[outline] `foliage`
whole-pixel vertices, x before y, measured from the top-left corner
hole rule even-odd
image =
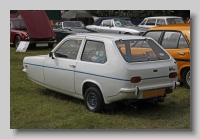
[[[126,16],[132,18],[143,18],[151,16],[180,16],[184,18],[186,18],[190,17],[190,11],[188,10],[88,10],[88,12],[94,16],[100,17],[107,16]]]

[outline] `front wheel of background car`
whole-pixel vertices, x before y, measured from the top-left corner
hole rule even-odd
[[[14,45],[16,49],[17,49],[20,43],[21,39],[21,38],[18,34],[15,38]]]
[[[104,102],[103,97],[100,90],[98,88],[94,87],[89,87],[86,91],[84,97],[84,103],[87,109],[92,112],[102,112],[102,111],[104,107]]]
[[[183,80],[183,84],[186,88],[190,89],[190,69],[186,69],[183,73],[182,80]]]

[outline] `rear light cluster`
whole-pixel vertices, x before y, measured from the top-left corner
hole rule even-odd
[[[141,81],[141,77],[137,76],[138,77],[132,77],[130,80],[131,83],[139,83]]]
[[[178,74],[176,73],[178,72],[173,72],[169,74],[169,78],[176,78]]]

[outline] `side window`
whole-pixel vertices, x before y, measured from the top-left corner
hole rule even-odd
[[[144,25],[147,20],[148,19],[144,19],[140,24],[140,25]]]
[[[157,19],[157,24],[156,22],[157,27],[159,25],[165,25],[166,24],[164,19]]]
[[[179,41],[178,48],[188,48],[188,45],[183,35],[181,34]]]
[[[105,48],[105,46],[103,42],[95,41],[93,41],[87,40],[85,46],[81,59],[83,61],[98,63],[105,63],[107,60]]]
[[[162,44],[161,45],[165,48],[167,48],[172,49],[170,48],[174,49],[172,48],[177,48],[180,35],[180,33],[178,32],[165,32],[162,42]]]
[[[68,40],[62,44],[61,47],[60,47],[56,50],[55,55],[57,57],[71,59],[76,59],[77,57],[78,52],[81,44],[82,40]]]
[[[155,25],[156,19],[148,19],[148,22],[147,20],[146,25]]]
[[[109,20],[103,20],[100,25],[101,26],[111,26],[111,19],[107,19]]]
[[[152,38],[156,41],[158,42],[158,41],[160,37],[162,32],[160,31],[150,31],[152,32],[147,32],[145,36],[147,37],[151,37]]]

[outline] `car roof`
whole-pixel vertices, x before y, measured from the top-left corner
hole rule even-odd
[[[190,30],[190,24],[170,24],[168,25],[157,26],[147,29],[150,30],[176,30],[181,31],[186,30]]]
[[[101,21],[107,19],[132,19],[128,17],[125,17],[115,16],[111,16],[109,17],[101,17],[96,20],[97,21],[92,24],[95,25],[100,25]]]
[[[122,34],[108,33],[78,33],[80,34],[67,35],[70,37],[76,37],[74,36],[79,37],[92,37],[105,39],[118,40],[123,39],[121,40],[136,39],[141,39],[145,38],[149,39],[150,37],[139,36],[129,35]]]
[[[151,18],[181,18],[183,17],[175,16],[156,16],[154,17],[147,17],[144,19]]]

